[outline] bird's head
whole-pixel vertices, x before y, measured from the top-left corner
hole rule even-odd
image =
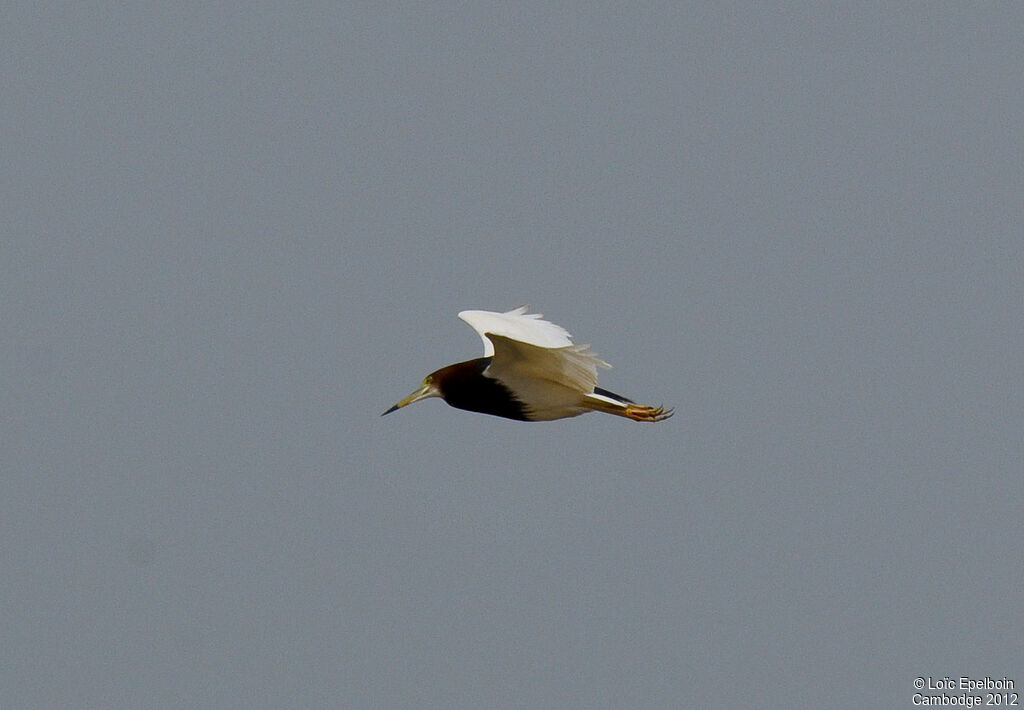
[[[380,416],[386,415],[410,404],[432,397],[442,397],[439,380],[436,376],[437,373],[433,373],[425,377],[420,387],[415,391],[397,403]]]

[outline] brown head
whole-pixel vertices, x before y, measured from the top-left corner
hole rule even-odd
[[[452,407],[519,420],[528,420],[522,404],[509,389],[496,380],[483,374],[492,358],[480,358],[447,366],[428,375],[417,390],[386,411],[382,416],[415,402],[432,397],[441,397]]]

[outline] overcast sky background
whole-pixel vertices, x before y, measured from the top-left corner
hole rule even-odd
[[[1024,326],[1024,10],[1019,3],[853,3],[829,5],[403,3],[399,4],[7,3],[1,14],[0,319],[0,708],[457,708],[910,707],[915,676],[1008,676],[1024,687]],[[613,363],[601,385],[642,402],[677,407],[673,420],[650,426],[601,415],[531,425],[462,412],[434,400],[379,418],[434,368],[480,355],[479,339],[455,314],[465,308],[504,310],[527,302]]]

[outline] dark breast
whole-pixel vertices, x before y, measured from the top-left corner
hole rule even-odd
[[[444,399],[451,407],[523,421],[528,421],[523,404],[517,400],[509,389],[496,380],[484,376],[483,372],[490,363],[491,358],[481,358],[451,365],[432,373],[433,380],[438,383]]]

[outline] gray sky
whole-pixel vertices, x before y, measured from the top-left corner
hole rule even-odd
[[[1024,11],[1018,3],[926,3],[759,7],[702,3],[558,5],[548,3],[255,6],[9,3],[2,14],[0,428],[0,708],[461,708],[910,707],[916,676],[1009,676],[1023,689],[1024,243]],[[654,427],[599,415],[529,425],[453,410],[437,400],[378,417],[436,367],[479,355],[480,341],[455,315],[461,308],[508,309],[527,302],[613,363],[601,385],[642,402],[676,406],[677,417]]]

